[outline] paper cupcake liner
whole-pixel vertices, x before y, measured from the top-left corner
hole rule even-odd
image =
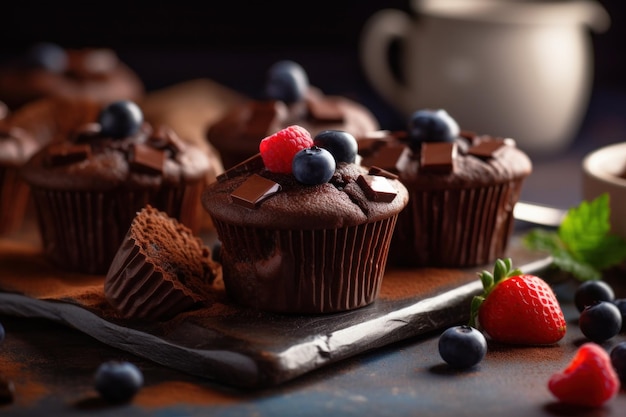
[[[22,225],[27,208],[30,194],[30,187],[20,178],[18,168],[14,167],[0,167],[0,235],[8,234],[19,229]]]
[[[182,222],[194,223],[198,217],[195,210],[199,208],[194,198],[201,193],[202,182],[191,186],[182,188],[172,187],[155,190],[130,190],[105,192],[87,191],[58,191],[36,188],[32,189],[44,251],[51,261],[63,269],[90,274],[102,274],[106,273],[136,214],[148,203]]]
[[[129,238],[124,241],[113,260],[104,285],[105,295],[110,304],[115,307],[122,317],[126,318],[156,320],[167,319],[194,306],[200,300],[171,281],[164,279],[162,271],[155,269],[154,265],[146,261],[146,257],[141,251],[135,239]]]
[[[222,261],[224,283],[228,295],[237,303],[260,310],[283,313],[329,313],[356,309],[372,303],[378,295],[387,263],[389,245],[397,219],[395,215],[386,219],[357,226],[328,230],[271,230],[232,225],[214,219],[222,246],[220,253]]]
[[[488,264],[505,255],[514,224],[513,209],[519,197],[521,189],[521,181],[514,181],[488,187],[465,189],[427,191],[409,190],[409,205],[400,213],[390,249],[390,264],[414,267],[428,266],[437,267],[467,267]]]

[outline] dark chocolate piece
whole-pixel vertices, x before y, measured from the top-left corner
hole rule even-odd
[[[221,182],[226,180],[232,178],[239,176],[252,171],[256,171],[264,168],[264,163],[259,152],[253,156],[245,160],[234,166],[217,176],[216,180]]]
[[[88,123],[79,127],[73,132],[71,136],[71,140],[76,143],[89,143],[95,138],[99,136],[101,131],[101,125],[98,123]]]
[[[363,158],[362,165],[367,167],[376,166],[393,173],[399,172],[398,162],[407,148],[401,144],[390,144],[380,147],[380,149],[371,156]]]
[[[486,141],[481,141],[476,144],[468,149],[468,154],[475,156],[482,159],[486,159],[493,158],[502,147],[506,145],[505,141],[501,139],[496,139],[492,140]]]
[[[57,166],[75,163],[84,160],[89,159],[91,155],[91,147],[87,144],[57,143],[59,144],[52,144],[48,149],[47,161],[52,166]]]
[[[369,200],[379,202],[386,202],[388,203],[394,200],[397,194],[397,190],[395,190],[387,178],[377,175],[360,175],[357,179],[357,183],[362,189]]]
[[[394,180],[398,179],[398,175],[388,171],[376,166],[373,166],[369,168],[369,170],[368,174],[373,175],[383,176],[383,177]]]
[[[130,150],[129,159],[129,166],[135,171],[147,174],[159,174],[163,172],[163,168],[166,157],[165,152],[161,150],[153,148],[144,144],[133,144]]]
[[[231,193],[231,197],[234,203],[252,209],[258,206],[259,203],[272,195],[280,191],[281,187],[280,184],[256,174],[254,174],[249,177],[236,189]]]
[[[456,158],[457,150],[456,143],[448,142],[423,142],[421,147],[420,170],[422,172],[445,174],[453,172],[454,166],[454,159]]]

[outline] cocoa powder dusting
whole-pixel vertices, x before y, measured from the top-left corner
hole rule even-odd
[[[0,353],[0,379],[3,379],[8,384],[12,383],[14,387],[13,398],[13,403],[19,405],[29,405],[43,398],[49,394],[49,390],[46,388],[45,384],[38,379],[38,375],[22,365],[24,358],[13,358],[4,351]],[[2,406],[0,406],[0,411],[2,410]]]
[[[152,408],[156,408],[169,406],[177,404],[204,405],[225,405],[238,402],[240,399],[234,395],[230,395],[214,389],[194,383],[183,381],[166,381],[156,385],[144,386],[138,393],[133,402],[137,405]]]

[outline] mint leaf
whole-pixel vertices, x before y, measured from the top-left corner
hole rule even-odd
[[[543,229],[533,229],[522,240],[528,248],[550,252],[553,257],[553,264],[560,269],[570,273],[580,280],[600,279],[602,270],[620,263],[626,259],[626,241],[617,236],[610,234],[610,216],[609,195],[605,193],[590,202],[584,201],[578,206],[570,209],[556,232]]]

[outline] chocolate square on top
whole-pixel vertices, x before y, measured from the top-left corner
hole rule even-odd
[[[357,183],[361,188],[369,200],[379,202],[385,202],[389,203],[395,199],[397,192],[393,187],[388,179],[382,176],[376,175],[371,175],[360,175],[357,179]]]
[[[91,149],[90,145],[86,144],[60,143],[50,145],[48,149],[47,160],[48,163],[53,166],[57,166],[66,165],[82,161],[90,158],[91,154]]]
[[[244,207],[252,209],[256,207],[264,200],[280,191],[281,187],[280,184],[256,174],[252,174],[230,194],[233,202]]]
[[[489,141],[482,140],[477,143],[469,148],[468,154],[475,156],[482,159],[486,159],[493,158],[502,147],[507,145],[504,139],[494,139]]]
[[[454,168],[454,163],[457,153],[457,144],[453,142],[423,142],[421,146],[420,163],[420,171],[423,172],[445,174],[453,172]]]
[[[135,171],[147,174],[159,174],[163,172],[163,168],[166,157],[164,150],[156,149],[144,144],[133,144],[130,150],[129,159],[129,166]]]

